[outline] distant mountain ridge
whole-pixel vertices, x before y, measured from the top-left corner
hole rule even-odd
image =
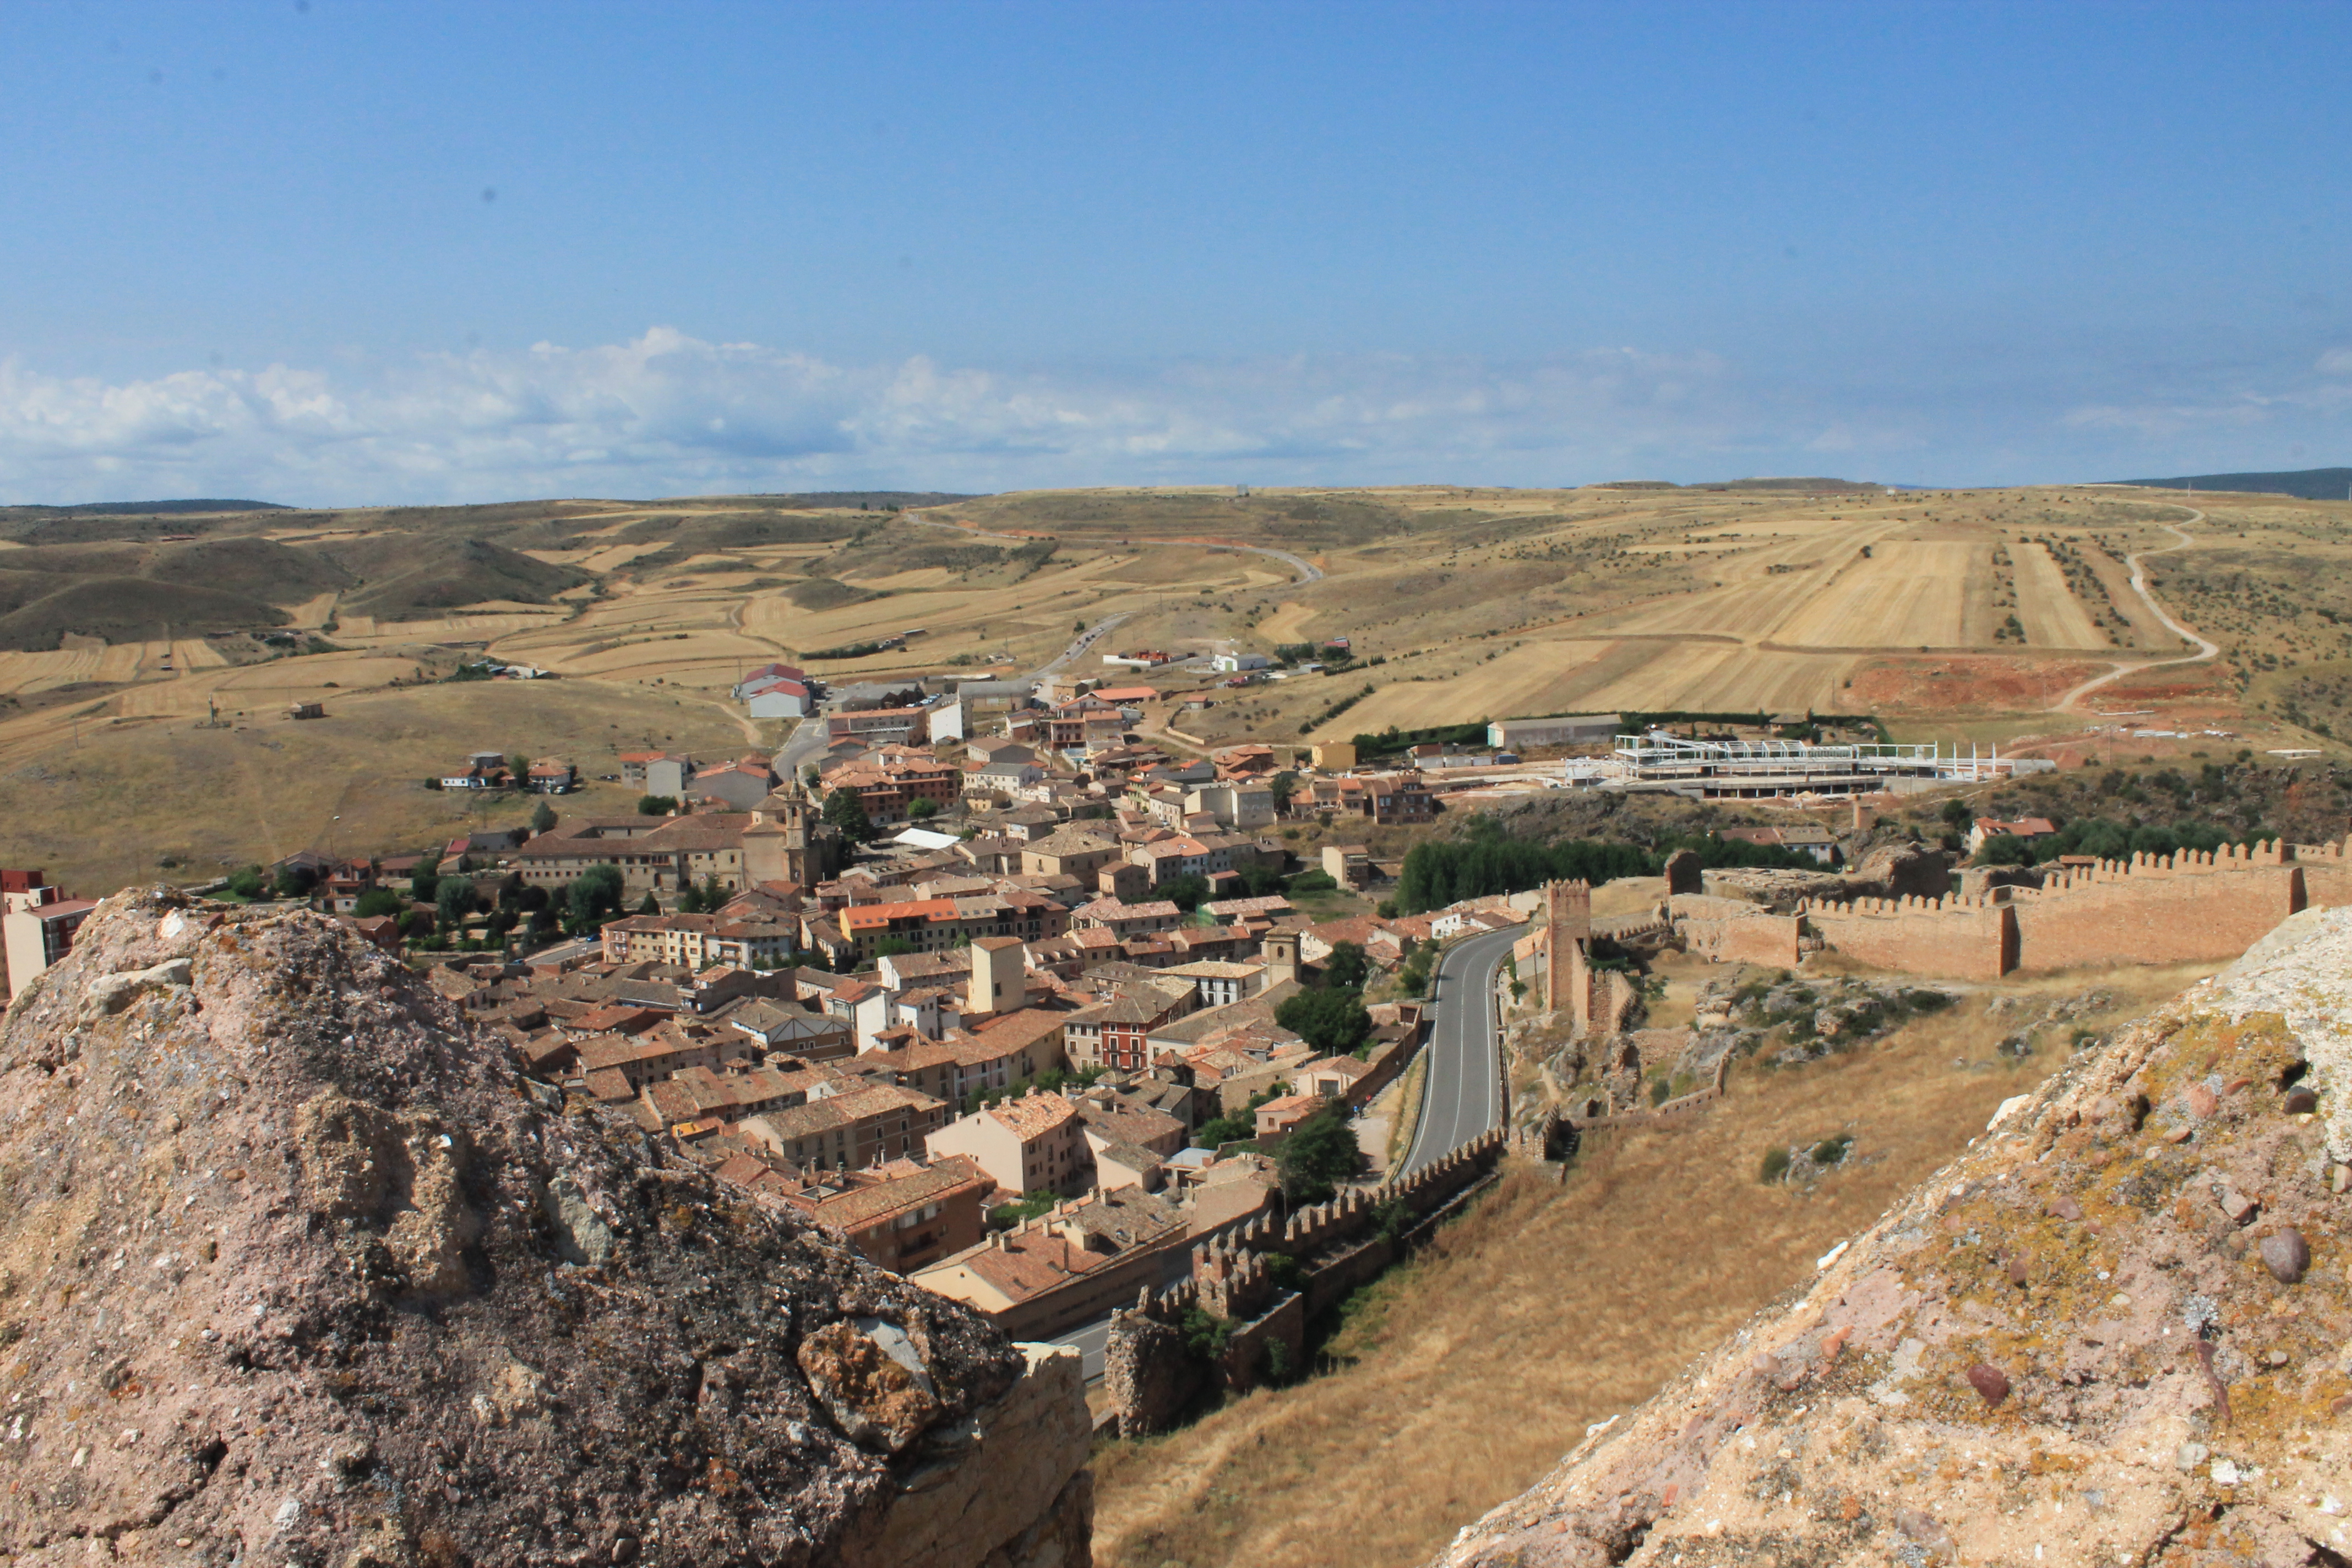
[[[292,509],[278,503],[249,500],[218,499],[178,499],[145,501],[84,503],[56,505],[35,503],[0,508],[0,513],[30,513],[68,516],[82,515],[134,516],[233,512]]]
[[[2291,471],[2227,473],[2113,481],[2123,485],[2179,489],[2194,489],[2207,490],[2288,495],[2308,500],[2342,500],[2352,496],[2352,468],[2338,467]]]

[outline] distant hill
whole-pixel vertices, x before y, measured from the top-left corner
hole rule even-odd
[[[56,648],[66,632],[117,642],[188,636],[282,625],[289,618],[280,608],[347,585],[353,580],[342,569],[311,552],[260,538],[230,538],[152,543],[123,542],[37,546],[0,552],[0,648],[39,650]]]
[[[485,540],[425,532],[331,541],[319,547],[319,554],[359,582],[342,599],[343,609],[389,621],[439,614],[493,600],[544,605],[562,591],[593,580],[589,574],[569,566],[550,563]]]
[[[945,492],[908,492],[880,490],[867,491],[756,493],[740,497],[712,497],[692,498],[702,500],[737,500],[805,510],[920,508],[982,499],[976,495]]]
[[[1603,483],[1591,488],[1615,489],[1642,490],[1691,489],[1708,491],[1755,491],[1779,493],[1878,493],[1891,487],[1874,481],[1856,481],[1827,477],[1798,477],[1778,478],[1760,477],[1741,479],[1729,481],[1694,483],[1686,486],[1661,480],[1635,480]]]
[[[280,504],[249,500],[216,499],[180,499],[145,501],[83,503],[58,505],[35,504],[0,508],[0,512],[34,512],[49,515],[92,515],[139,516],[186,513],[212,513],[291,510]]]
[[[2116,483],[2152,488],[2288,495],[2309,500],[2344,500],[2352,495],[2352,468],[2336,467],[2305,470],[2211,474],[2162,479],[2126,479]]]

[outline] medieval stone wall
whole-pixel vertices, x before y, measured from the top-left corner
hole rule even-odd
[[[1162,1290],[1141,1290],[1133,1308],[1114,1313],[1106,1345],[1106,1384],[1111,1422],[1123,1437],[1163,1430],[1213,1385],[1244,1392],[1259,1381],[1267,1364],[1268,1344],[1282,1342],[1297,1366],[1307,1319],[1387,1268],[1414,1234],[1492,1173],[1507,1146],[1507,1134],[1495,1129],[1400,1181],[1298,1211],[1279,1226],[1264,1215],[1223,1237],[1194,1247],[1191,1279]],[[1211,1368],[1192,1353],[1178,1325],[1197,1307],[1229,1324],[1225,1352]],[[1297,1290],[1285,1290],[1275,1282],[1269,1259],[1278,1254],[1303,1264]],[[1409,1212],[1405,1225],[1391,1224],[1391,1205],[1402,1201]]]
[[[2215,866],[2210,856],[2190,865],[2136,864],[2125,876],[2061,879],[2038,890],[2011,890],[2018,930],[2018,968],[2033,973],[2129,963],[2163,963],[2233,959],[2305,903],[2302,868],[2285,864]]]
[[[2352,903],[2352,868],[2344,845],[2291,847],[2274,842],[2160,857],[2146,855],[2054,872],[2041,889],[1997,889],[1979,897],[1871,899],[1801,905],[1800,918],[1832,947],[1874,967],[1959,979],[1995,980],[2012,972],[2041,973],[2084,967],[2220,961],[2236,957],[2288,915],[2312,903]]]
[[[1802,921],[1794,915],[1771,915],[1743,900],[1706,895],[1675,894],[1669,902],[1673,923],[1691,953],[1718,962],[1741,962],[1790,968],[1798,961]]]
[[[1799,917],[1832,947],[1862,963],[1884,969],[1965,980],[1995,981],[2014,966],[2015,919],[2009,906],[1979,900],[1903,898],[1858,900],[1843,903],[1805,907]]]

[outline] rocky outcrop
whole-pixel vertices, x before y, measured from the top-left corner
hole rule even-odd
[[[81,930],[74,952],[9,1010],[0,1049],[0,1562],[326,1564],[922,1563],[1074,1568],[1088,1556],[1087,1425],[1075,1352],[1012,1345],[970,1311],[874,1268],[851,1250],[669,1160],[631,1124],[521,1077],[417,977],[319,917],[203,904],[158,894],[110,899]]]
[[[2352,1555],[2352,910],[2295,915],[2225,974],[2200,985],[2003,1111],[1967,1153],[1864,1233],[1825,1257],[1812,1289],[1759,1317],[1640,1410],[1597,1426],[1541,1484],[1465,1530],[1441,1561],[1450,1568],[1633,1563],[2341,1563]]]

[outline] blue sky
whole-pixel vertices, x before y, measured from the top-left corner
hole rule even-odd
[[[434,5],[410,0],[17,4],[0,8],[0,501],[229,493],[317,504],[872,486],[960,489],[1168,482],[1545,484],[1804,472],[1942,484],[2058,480],[2352,461],[2352,96],[2342,85],[2352,6],[2052,5]]]

